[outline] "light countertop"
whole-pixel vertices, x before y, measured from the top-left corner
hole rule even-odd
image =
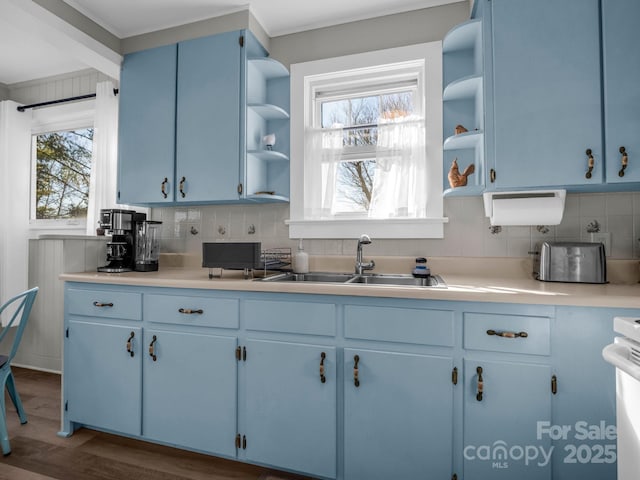
[[[630,308],[640,308],[640,287],[637,261],[607,261],[609,284],[584,284],[541,282],[532,278],[530,259],[505,259],[467,258],[445,259],[429,259],[432,272],[441,276],[449,288],[433,288],[379,285],[290,282],[262,282],[243,278],[241,272],[225,270],[221,278],[208,279],[209,270],[194,265],[193,261],[175,262],[165,260],[164,264],[177,266],[163,266],[156,272],[134,272],[115,274],[92,272],[61,274],[60,279],[66,281],[138,286],[265,292],[317,294],[436,300],[493,302],[508,303]],[[383,259],[376,258],[376,273],[408,273],[413,259],[395,257],[388,257]],[[348,271],[349,259],[342,257],[311,258],[310,271]],[[215,269],[214,273],[219,274],[221,270]]]

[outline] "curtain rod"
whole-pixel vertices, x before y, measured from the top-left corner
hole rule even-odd
[[[62,103],[93,98],[96,98],[96,93],[78,96],[61,99],[44,102],[27,105],[19,106],[17,108],[18,111],[23,112],[27,109],[29,109],[47,106]],[[119,91],[117,88],[113,88],[114,95],[117,95]]]

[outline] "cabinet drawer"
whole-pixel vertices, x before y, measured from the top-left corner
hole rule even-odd
[[[454,346],[454,312],[446,310],[432,310],[401,308],[346,305],[345,310],[345,337],[355,339],[373,340],[441,346]]]
[[[328,336],[335,336],[336,328],[335,305],[318,303],[254,300],[249,300],[244,303],[243,321],[247,330],[263,331]]]
[[[525,354],[550,355],[550,318],[542,316],[526,316],[518,315],[464,312],[463,316],[464,348],[466,349]],[[527,336],[513,336],[522,334],[523,333]]]
[[[239,328],[239,311],[238,300],[234,299],[212,298],[192,296],[152,295],[145,295],[143,300],[145,320],[160,323],[227,328]]]
[[[141,296],[139,293],[129,292],[90,290],[67,289],[65,301],[68,314],[96,317],[133,320],[141,320],[142,316],[141,311]]]

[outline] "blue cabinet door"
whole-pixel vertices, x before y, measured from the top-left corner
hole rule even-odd
[[[250,461],[328,478],[336,478],[336,355],[334,347],[253,339],[246,342],[246,359],[243,363],[244,375],[244,391],[241,410],[245,417],[241,429],[246,441],[245,457]],[[324,369],[324,383],[321,377],[321,362]]]
[[[613,320],[614,316],[640,316],[639,310],[598,308],[558,307],[556,315],[557,320],[552,341],[552,348],[554,352],[554,371],[558,379],[558,392],[554,399],[554,424],[568,426],[567,434],[557,439],[553,464],[553,478],[563,480],[616,480],[616,474],[616,389],[615,368],[602,358],[602,349],[614,341]]]
[[[604,91],[605,130],[607,167],[607,183],[640,182],[640,89],[637,82],[640,77],[640,56],[634,46],[640,42],[640,32],[637,25],[640,20],[640,2],[624,0],[607,0],[602,2]],[[623,154],[620,149],[623,148],[628,158],[628,164],[621,177]]]
[[[145,356],[144,362],[142,435],[148,438],[179,446],[231,457],[235,456],[236,415],[237,361],[235,357],[236,338],[158,330],[146,329],[144,334]]]
[[[493,126],[488,125],[493,131],[495,152],[487,152],[489,161],[494,161],[495,181],[488,188],[589,185],[597,185],[603,181],[604,174],[602,137],[599,24],[599,0],[593,0],[492,0],[491,4],[492,14],[493,82]],[[586,178],[589,161],[588,149],[594,160],[590,179]]]
[[[175,119],[176,63],[177,45],[170,45],[124,55],[121,74],[121,86],[119,96],[119,146],[118,177],[119,203],[126,204],[169,203],[174,201]]]
[[[551,427],[551,368],[547,365],[492,361],[481,359],[464,359],[465,388],[464,397],[463,436],[464,480],[506,479],[535,480],[551,479],[552,467],[552,442],[548,434],[537,435],[539,422]]]
[[[361,349],[344,349],[344,465],[345,479],[387,480],[392,479],[452,478],[453,385],[451,381],[452,359],[444,357],[376,351]],[[355,377],[356,357],[357,361],[357,387]]]
[[[240,118],[240,104],[242,55],[239,40],[241,32],[235,31],[178,43],[177,127],[176,134],[176,201],[181,202],[201,202],[235,200],[239,199],[238,188],[240,176],[240,133],[242,129]]]
[[[139,435],[141,426],[142,328],[136,327],[70,320],[68,324],[68,334],[65,338],[65,392],[68,411],[66,416],[69,421],[129,435]]]

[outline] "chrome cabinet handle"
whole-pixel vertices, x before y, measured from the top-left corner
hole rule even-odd
[[[186,181],[186,177],[183,176],[180,181],[179,184],[179,190],[182,197],[183,199],[186,195],[186,194],[184,190],[184,186]]]
[[[622,147],[619,147],[619,151],[622,156],[621,159],[621,168],[619,172],[618,173],[619,177],[624,177],[626,168],[627,168],[628,164],[628,155],[624,146],[620,146]]]
[[[595,164],[595,160],[591,149],[587,149],[585,153],[586,153],[588,160],[588,169],[585,175],[586,179],[591,179],[592,177],[592,172],[594,168]]]
[[[167,194],[166,188],[168,183],[168,179],[166,176],[161,184],[161,192],[164,198],[166,199],[168,195]]]

